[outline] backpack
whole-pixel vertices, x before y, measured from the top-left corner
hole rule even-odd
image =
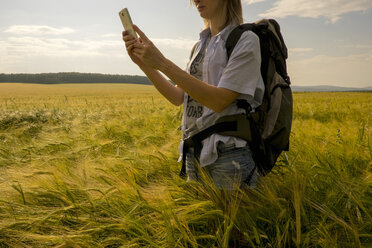
[[[223,117],[217,120],[215,124],[184,140],[183,157],[183,163],[180,175],[185,177],[185,157],[187,152],[190,147],[194,148],[195,158],[199,157],[202,146],[201,142],[206,138],[215,133],[242,138],[248,142],[252,151],[252,155],[258,170],[261,175],[265,175],[271,171],[282,151],[289,151],[289,140],[292,122],[293,106],[292,92],[290,86],[290,79],[287,73],[286,60],[288,56],[287,49],[280,31],[280,26],[274,19],[264,19],[254,23],[243,24],[237,27],[230,33],[226,43],[227,56],[230,57],[235,46],[243,33],[249,30],[254,32],[258,36],[260,41],[261,57],[261,74],[265,85],[265,89],[262,104],[251,113],[252,108],[246,100],[237,100],[237,107],[245,109],[245,114],[240,114]],[[246,181],[250,180],[251,174]]]

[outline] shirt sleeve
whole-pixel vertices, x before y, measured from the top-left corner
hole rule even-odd
[[[223,72],[219,82],[218,87],[227,89],[243,94],[254,96],[256,88],[262,79],[260,70],[261,62],[260,45],[258,36],[251,31],[245,31],[237,43]]]

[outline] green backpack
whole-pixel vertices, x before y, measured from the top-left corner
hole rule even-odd
[[[194,148],[195,157],[199,158],[202,146],[201,142],[206,138],[215,133],[242,138],[248,142],[250,146],[256,166],[261,175],[265,175],[271,171],[282,151],[289,151],[289,140],[292,122],[293,106],[292,92],[290,86],[290,79],[287,73],[286,60],[288,56],[287,49],[280,31],[280,26],[274,19],[264,19],[254,23],[243,24],[235,28],[230,34],[226,42],[227,55],[229,59],[235,46],[243,33],[249,30],[254,32],[258,36],[260,41],[261,57],[261,73],[265,86],[265,90],[262,105],[255,110],[255,112],[251,113],[252,108],[246,100],[237,100],[238,107],[245,109],[245,114],[240,114],[222,117],[215,124],[184,140],[183,157],[183,163],[180,175],[185,177],[185,157],[187,152],[190,147]],[[248,182],[252,174],[247,179]]]

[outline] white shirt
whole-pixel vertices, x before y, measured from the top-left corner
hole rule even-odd
[[[226,45],[226,41],[230,33],[237,25],[229,25],[216,35],[212,37],[209,29],[203,30],[200,34],[200,39],[188,64],[186,69],[190,74],[190,69],[205,44],[210,40],[206,48],[202,68],[202,81],[215,86],[228,89],[242,94],[237,98],[247,100],[254,109],[261,104],[264,92],[264,84],[262,79],[260,70],[261,60],[259,40],[256,34],[250,31],[244,32],[235,47],[229,59],[227,58]],[[244,110],[238,108],[235,101],[220,113],[217,113],[210,109],[200,104],[195,113],[190,110],[190,102],[194,101],[193,105],[197,106],[196,102],[185,93],[184,103],[182,128],[183,132],[183,138],[187,138],[209,126],[213,125],[217,119],[223,116],[244,113]],[[218,158],[217,149],[217,143],[220,141],[226,144],[230,144],[234,143],[236,147],[241,147],[246,145],[246,141],[234,137],[214,134],[203,141],[203,146],[200,156],[200,166],[206,166],[215,162]],[[181,139],[180,150],[181,155],[179,159],[182,159],[183,141]]]

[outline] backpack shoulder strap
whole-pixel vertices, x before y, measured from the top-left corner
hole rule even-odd
[[[228,37],[226,41],[226,48],[228,59],[229,59],[232,53],[234,48],[239,40],[241,36],[245,31],[252,30],[254,29],[255,24],[251,23],[247,23],[238,26],[232,30]]]

